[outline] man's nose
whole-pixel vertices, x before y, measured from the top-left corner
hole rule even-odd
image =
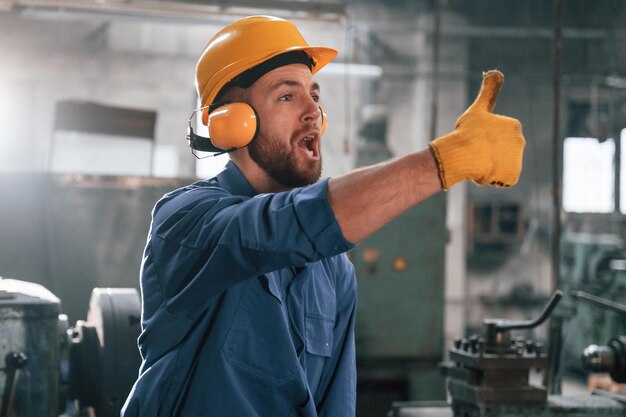
[[[320,107],[318,103],[311,98],[307,101],[305,110],[303,114],[303,121],[318,121],[321,117],[322,112]]]

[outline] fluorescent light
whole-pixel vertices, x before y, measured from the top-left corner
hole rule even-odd
[[[334,63],[330,63],[320,70],[320,74],[335,75],[345,75],[357,77],[373,78],[377,78],[381,76],[383,71],[381,67],[377,65],[356,64]]]

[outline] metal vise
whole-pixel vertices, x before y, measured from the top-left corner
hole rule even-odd
[[[512,338],[511,331],[534,328],[544,322],[556,306],[563,294],[558,290],[552,297],[538,318],[528,321],[514,321],[498,319],[488,319],[483,322],[483,337],[473,336],[468,339],[456,339],[449,352],[450,362],[442,364],[442,368],[448,378],[447,387],[452,399],[452,405],[455,415],[464,416],[479,416],[488,415],[488,410],[492,405],[514,404],[537,405],[545,404],[547,400],[547,388],[530,385],[529,379],[530,369],[545,370],[550,362],[541,343],[518,338]]]

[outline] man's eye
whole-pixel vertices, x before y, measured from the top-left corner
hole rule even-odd
[[[316,95],[312,95],[313,100],[317,103],[319,103],[320,99],[320,97]]]
[[[288,94],[281,96],[279,100],[282,101],[290,101],[292,99],[292,95],[291,94]]]

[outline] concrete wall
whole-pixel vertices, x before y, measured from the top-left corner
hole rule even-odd
[[[54,109],[57,101],[65,99],[91,100],[109,105],[157,111],[155,147],[168,157],[155,167],[155,175],[178,176],[196,176],[196,160],[190,153],[185,139],[187,118],[196,106],[194,79],[195,64],[205,44],[223,24],[187,24],[138,20],[113,20],[105,18],[64,18],[58,21],[43,20],[9,13],[0,13],[0,34],[4,40],[0,46],[0,55],[5,63],[0,67],[0,137],[0,169],[11,171],[47,171],[54,121]],[[323,142],[328,162],[326,175],[333,175],[352,168],[350,154],[342,151],[342,140],[354,136],[345,130],[345,121],[356,108],[358,101],[358,79],[352,82],[353,88],[346,87],[343,76],[321,74],[319,78],[323,87],[325,111],[330,115],[327,137],[337,139]],[[343,49],[345,29],[337,23],[303,25],[302,31],[311,44],[323,44]],[[348,107],[346,96],[355,95]]]

